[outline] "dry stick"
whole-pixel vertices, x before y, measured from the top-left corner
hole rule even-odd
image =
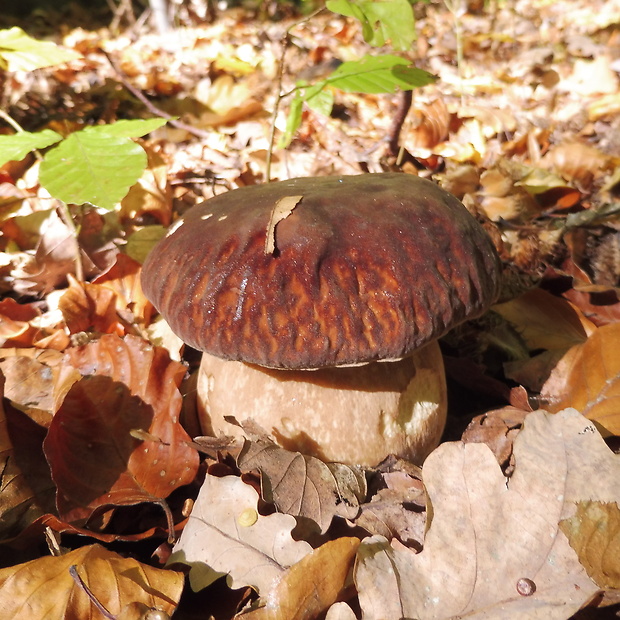
[[[269,145],[266,160],[265,182],[270,182],[272,158],[275,140],[276,124],[277,117],[281,100],[296,90],[295,88],[286,93],[282,93],[282,87],[284,71],[286,51],[290,42],[290,34],[293,29],[313,18],[325,10],[325,7],[321,7],[310,14],[303,19],[296,22],[287,28],[282,40],[282,51],[278,68],[277,83],[277,94],[272,114],[270,132]]]
[[[86,594],[91,601],[103,616],[109,620],[116,620],[117,617],[107,610],[78,574],[76,564],[69,567],[70,575],[76,583]]]
[[[75,257],[75,272],[76,278],[80,281],[84,281],[84,273],[79,244],[78,237],[79,232],[74,222],[68,207],[63,201],[57,200],[58,205],[57,208],[60,218],[71,231],[76,241],[77,247],[77,253]],[[23,133],[25,130],[8,114],[0,109],[0,117],[8,124],[15,129],[16,133]],[[35,149],[34,154],[39,163],[43,159],[39,151]]]
[[[407,90],[402,92],[399,104],[388,134],[389,139],[388,146],[389,155],[398,158],[397,165],[401,163],[403,154],[403,150],[399,143],[401,131],[412,104],[413,96],[412,90]]]
[[[133,94],[138,100],[144,104],[149,111],[154,115],[166,119],[170,125],[178,129],[184,130],[198,138],[205,139],[210,136],[210,133],[182,122],[175,119],[168,113],[151,103],[145,95],[128,81],[123,73],[108,53],[103,50],[103,53],[116,73],[119,80],[127,90]]]

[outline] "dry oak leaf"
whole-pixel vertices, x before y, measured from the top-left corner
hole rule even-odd
[[[298,562],[313,549],[306,541],[295,541],[290,535],[297,522],[292,516],[283,514],[259,515],[257,505],[259,493],[236,476],[218,477],[207,475],[186,525],[168,563],[181,562],[191,566],[189,577],[192,589],[196,591],[205,587],[223,575],[229,575],[229,581],[232,588],[252,586],[262,593],[271,591],[283,577],[287,568]]]
[[[335,515],[354,520],[366,495],[366,482],[364,474],[359,468],[347,466],[339,463],[325,463],[319,459],[283,449],[267,438],[260,438],[253,441],[245,441],[238,462],[239,469],[247,471],[255,469],[261,472],[261,484],[263,500],[274,503],[279,512],[309,518],[318,524],[321,532],[325,532],[329,527]]]
[[[261,600],[265,602],[264,606],[256,610],[237,615],[238,620],[313,620],[319,617],[344,597],[360,542],[358,538],[344,537],[326,543],[310,553],[286,571],[283,577],[271,591],[264,594]],[[349,607],[350,614],[337,616],[334,610],[327,618],[356,618]]]
[[[130,558],[124,558],[96,544],[80,548],[58,557],[44,557],[22,564],[0,570],[0,608],[4,617],[16,620],[48,620],[58,618],[65,620],[99,620],[102,616],[85,592],[73,579],[69,571],[71,566],[75,566],[78,574],[99,601],[111,614],[120,618],[127,617],[126,611],[131,611],[136,603],[142,604],[145,610],[152,608],[171,614],[175,610],[183,589],[183,575],[173,571],[154,568]]]
[[[566,619],[577,611],[600,590],[588,576],[558,525],[561,520],[573,515],[576,502],[588,499],[607,502],[620,499],[620,456],[613,454],[590,422],[573,409],[555,415],[540,411],[530,413],[514,443],[515,470],[509,480],[504,477],[492,452],[483,444],[446,443],[429,455],[422,469],[433,515],[422,552],[417,555],[411,550],[377,536],[364,540],[360,546],[355,576],[364,619],[396,620],[401,618],[438,619],[455,617],[506,619],[525,618]],[[536,591],[525,597],[517,591],[517,583],[533,581]]]
[[[581,563],[585,568],[589,575],[600,587],[608,589],[620,589],[620,508],[618,503],[612,502],[607,503],[587,501],[578,503],[575,515],[561,522],[561,529],[568,538],[572,548],[577,552]]]
[[[566,353],[566,364],[560,363],[543,388],[541,396],[549,403],[548,408],[552,411],[559,411],[567,407],[573,407],[614,435],[620,435],[620,356],[618,352],[620,348],[620,323],[613,323],[601,327],[594,332],[585,343],[575,346]]]

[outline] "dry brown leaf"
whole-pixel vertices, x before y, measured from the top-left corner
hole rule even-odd
[[[596,328],[582,313],[565,299],[556,297],[541,289],[533,289],[517,298],[506,303],[496,305],[494,309],[512,325],[524,340],[530,351],[539,351],[534,357],[505,362],[504,367],[506,376],[534,391],[539,391],[568,349],[574,345],[583,343]]]
[[[551,350],[555,349],[566,350],[574,345],[583,343],[596,329],[595,325],[570,303],[541,289],[533,289],[525,293],[518,298],[502,304],[495,305],[493,309],[500,314],[516,328],[525,341],[530,350]]]
[[[425,150],[430,149],[447,138],[449,130],[450,118],[450,114],[442,98],[438,98],[429,104],[413,110],[412,116],[413,120],[410,127],[405,136],[405,146],[415,154],[420,149]]]
[[[0,301],[0,346],[30,346],[36,333],[36,329],[28,322],[36,317],[39,313],[33,304],[19,304],[11,298],[8,298]]]
[[[108,288],[99,285],[80,282],[69,276],[70,286],[59,301],[59,307],[62,312],[69,330],[72,334],[89,331],[89,330],[106,334],[112,333],[122,336],[125,332],[125,327],[117,310],[117,295]]]
[[[95,508],[106,505],[132,504],[160,499],[152,490],[158,490],[159,482],[157,473],[139,461],[143,451],[153,447],[154,441],[141,442],[132,436],[131,431],[151,428],[153,420],[153,409],[142,400],[131,394],[128,387],[105,376],[96,375],[83,378],[73,385],[52,421],[43,445],[57,489],[57,505],[60,516],[66,520],[89,516]]]
[[[183,588],[184,579],[182,573],[154,568],[130,558],[124,558],[97,545],[83,547],[57,557],[46,557],[0,570],[0,608],[4,617],[16,620],[49,620],[54,617],[66,620],[97,620],[102,617],[83,589],[74,580],[69,572],[70,566],[75,566],[78,574],[100,603],[115,616],[131,610],[130,606],[137,603],[143,604],[146,610],[152,608],[171,614],[175,610]]]
[[[68,365],[79,370],[84,375],[103,375],[127,386],[130,392],[152,408],[152,425],[147,430],[157,441],[143,441],[140,449],[132,454],[131,464],[147,486],[150,493],[157,497],[166,497],[175,489],[192,481],[195,476],[198,465],[198,454],[189,445],[189,437],[180,424],[179,417],[182,405],[182,397],[178,389],[185,374],[185,367],[180,363],[171,361],[165,349],[154,347],[145,340],[129,335],[122,339],[112,335],[104,335],[97,341],[87,345],[70,349],[65,353]]]
[[[142,325],[148,325],[154,310],[152,304],[148,301],[143,292],[140,281],[141,265],[137,261],[123,253],[118,253],[115,264],[103,274],[93,280],[93,284],[101,285],[113,291],[117,296],[117,307],[129,309],[134,320]]]
[[[529,412],[508,406],[503,408],[487,412],[475,417],[467,427],[462,436],[462,441],[466,443],[484,443],[493,451],[500,465],[506,466],[512,453],[513,442]]]
[[[514,444],[515,471],[507,481],[491,452],[485,445],[454,443],[442,444],[425,462],[423,473],[432,508],[433,517],[422,552],[417,555],[410,550],[379,537],[368,538],[360,547],[355,578],[365,619],[390,620],[404,617],[440,619],[466,615],[470,618],[510,619],[540,617],[562,620],[579,610],[599,589],[589,578],[559,527],[560,519],[573,516],[576,501],[589,499],[607,502],[620,499],[620,457],[611,452],[590,422],[570,408],[555,416],[539,410],[528,416]],[[528,584],[536,586],[531,596],[524,596],[516,589]]]
[[[266,233],[265,247],[264,251],[266,255],[273,254],[276,250],[277,246],[276,239],[276,228],[279,222],[283,220],[289,216],[302,199],[304,195],[286,196],[277,201],[271,213]]]
[[[611,158],[592,146],[574,141],[569,141],[556,146],[547,153],[541,162],[546,166],[553,169],[563,176],[566,180],[575,184],[579,188],[586,189],[590,188],[595,177],[603,173],[611,165]]]
[[[244,620],[312,620],[320,616],[343,595],[360,541],[356,538],[343,537],[326,543],[306,556],[288,570],[276,586],[262,599],[266,601],[265,606],[237,617]]]
[[[49,425],[52,416],[60,404],[73,383],[80,378],[80,374],[74,370],[62,367],[62,354],[55,351],[49,351],[47,355],[36,358],[23,355],[7,355],[8,351],[4,350],[0,355],[0,368],[6,379],[5,395],[13,404],[17,408],[25,412],[34,420],[45,427]]]
[[[572,548],[577,552],[581,563],[585,568],[589,575],[601,588],[612,589],[620,589],[620,509],[617,503],[586,502],[578,502],[576,515],[561,522],[560,526],[562,531],[568,538]]]
[[[544,387],[541,396],[549,403],[550,411],[559,411],[567,407],[574,407],[585,416],[601,425],[611,434],[620,435],[620,343],[620,323],[612,323],[597,329],[584,344],[577,345],[567,352],[564,363],[560,363],[558,369],[554,371]]]
[[[191,566],[189,577],[192,589],[196,591],[206,587],[222,575],[230,575],[231,588],[251,586],[263,593],[270,592],[282,579],[287,569],[313,550],[307,542],[294,540],[290,535],[297,522],[292,516],[281,514],[261,515],[258,511],[258,493],[236,476],[216,477],[208,474],[198,496],[188,521],[168,563],[182,562]]]
[[[121,200],[120,216],[127,219],[134,219],[147,213],[157,219],[162,226],[170,226],[172,218],[172,192],[168,177],[168,166],[162,155],[147,144],[141,144],[148,156],[148,164],[141,177],[129,190],[126,196]]]
[[[261,482],[263,498],[269,502],[273,502],[279,512],[311,519],[318,524],[321,532],[325,532],[330,525],[334,516],[353,519],[358,515],[360,503],[364,500],[366,493],[366,483],[364,475],[360,469],[337,463],[325,463],[319,459],[283,449],[267,438],[245,442],[237,463],[242,470],[257,470],[261,472]]]

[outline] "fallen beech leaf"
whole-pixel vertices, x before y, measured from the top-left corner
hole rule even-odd
[[[620,357],[618,353],[620,346],[620,323],[613,323],[601,327],[592,334],[586,342],[569,350],[566,356],[569,360],[566,365],[560,365],[564,380],[559,382],[553,373],[543,389],[542,397],[547,400],[551,411],[559,411],[567,407],[573,407],[578,410],[585,416],[601,425],[612,434],[620,435]]]
[[[90,512],[101,505],[120,505],[151,501],[157,497],[151,491],[150,479],[157,476],[156,472],[134,465],[132,457],[140,445],[149,444],[154,442],[141,442],[131,437],[131,429],[150,429],[153,416],[152,408],[130,393],[126,385],[115,382],[107,376],[96,376],[84,377],[71,388],[59,410],[53,418],[43,445],[57,489],[57,503],[60,516],[66,519],[75,508],[87,508]]]
[[[135,219],[145,213],[155,217],[165,228],[171,224],[172,209],[172,192],[168,177],[168,167],[162,155],[147,144],[142,144],[148,156],[148,164],[138,181],[130,188],[127,194],[121,201],[121,218],[126,219]]]
[[[326,532],[335,515],[354,520],[359,512],[360,502],[364,501],[366,493],[366,482],[363,472],[357,468],[337,463],[325,463],[319,459],[283,449],[270,440],[266,438],[253,441],[245,441],[242,451],[238,459],[238,466],[243,470],[255,469],[261,472],[262,495],[265,501],[274,503],[279,512],[311,519],[319,525],[321,532]]]
[[[530,350],[537,350],[541,349],[550,350],[557,349],[566,350],[574,345],[583,343],[597,328],[578,310],[566,300],[555,296],[541,289],[533,289],[515,299],[505,303],[495,305],[493,309],[515,326]]]
[[[45,428],[37,424],[23,413],[9,406],[4,411],[0,403],[0,540],[5,540],[19,534],[45,512],[54,510],[56,488],[51,479],[48,465],[43,454],[42,445],[46,432]]]
[[[611,589],[620,589],[620,511],[618,503],[587,502],[578,502],[576,514],[560,523],[561,530],[568,538],[572,548],[577,552],[581,563],[585,568],[592,580],[602,588]]]
[[[506,319],[517,331],[524,340],[529,350],[539,352],[532,357],[506,362],[504,368],[506,376],[534,391],[540,391],[549,376],[567,350],[577,344],[583,343],[596,328],[582,313],[565,299],[556,297],[541,289],[532,289],[514,300],[494,306],[494,310]]]
[[[27,346],[31,345],[37,330],[28,322],[39,314],[33,304],[19,304],[11,298],[8,298],[0,301],[0,346]]]
[[[303,195],[297,196],[286,196],[278,200],[271,213],[266,232],[265,248],[264,250],[265,254],[272,254],[277,250],[276,237],[276,228],[279,222],[283,220],[289,216],[302,199]]]
[[[415,154],[420,149],[426,150],[431,149],[448,137],[450,120],[450,114],[442,98],[438,98],[428,104],[413,110],[412,115],[413,119],[405,137],[405,143],[407,148]]]
[[[56,356],[48,355],[37,359],[23,356],[8,356],[0,361],[0,369],[6,378],[5,395],[13,404],[17,408],[27,413],[32,419],[46,427],[71,386],[80,376],[77,371],[61,367],[62,354],[54,352]],[[45,359],[48,363],[42,363],[41,359]]]
[[[444,443],[430,455],[424,464],[423,474],[434,515],[420,554],[376,536],[362,542],[358,555],[355,578],[365,619],[444,618],[466,615],[470,618],[514,618],[539,617],[563,619],[580,609],[597,591],[559,527],[560,520],[573,515],[576,501],[588,499],[608,502],[620,499],[620,457],[611,452],[590,422],[570,408],[554,416],[540,410],[529,414],[514,444],[515,470],[508,480],[503,476],[494,456],[484,444]],[[529,596],[518,594],[517,585],[522,579],[532,581],[536,591]]]
[[[153,495],[161,498],[166,497],[175,489],[191,482],[195,477],[198,466],[198,454],[189,444],[190,439],[178,420],[183,403],[179,387],[186,371],[182,364],[172,361],[165,349],[153,346],[143,339],[129,335],[122,339],[114,335],[104,335],[97,341],[84,346],[66,350],[67,363],[85,375],[103,375],[127,386],[130,392],[152,408],[153,415],[151,427],[144,429],[159,441],[144,441],[132,455],[131,466]]]
[[[183,589],[183,575],[173,571],[154,568],[130,558],[124,558],[96,544],[80,548],[58,557],[44,557],[22,564],[0,570],[0,608],[4,616],[16,620],[47,620],[53,618],[62,618],[66,620],[97,620],[102,617],[83,589],[74,580],[68,570],[75,565],[78,574],[100,603],[113,615],[119,615],[126,606],[136,603],[171,614],[175,610]]]
[[[313,550],[307,542],[293,540],[290,533],[297,523],[292,516],[283,514],[259,515],[257,506],[258,493],[236,476],[218,477],[207,475],[180,539],[175,546],[169,563],[180,562],[190,565],[190,583],[194,591],[202,589],[223,575],[230,575],[231,588],[251,586],[263,593],[270,592],[282,578],[287,568],[298,562]]]
[[[148,324],[153,313],[153,305],[145,298],[140,282],[140,276],[141,264],[125,254],[117,253],[115,264],[103,274],[97,277],[92,283],[111,289],[117,296],[117,307],[125,308],[131,311],[134,320],[143,325]]]
[[[117,311],[117,296],[113,291],[100,285],[79,282],[69,275],[70,286],[59,301],[59,307],[63,314],[69,331],[73,334],[90,330],[103,333],[114,333],[120,335],[125,334],[125,328]]]
[[[265,606],[237,617],[244,620],[311,620],[320,616],[341,597],[345,589],[360,541],[356,538],[343,537],[326,543],[310,553],[289,569],[273,590],[264,595]]]
[[[595,178],[611,166],[611,158],[590,145],[574,141],[560,144],[549,151],[543,159],[543,164],[556,170],[566,179],[581,188],[588,189]]]

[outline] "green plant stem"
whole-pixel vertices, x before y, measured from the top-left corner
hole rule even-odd
[[[271,176],[271,166],[275,141],[276,123],[278,113],[281,100],[296,90],[294,89],[288,93],[282,93],[282,86],[284,71],[286,54],[290,40],[290,34],[293,29],[313,18],[325,10],[325,7],[321,7],[302,19],[296,22],[287,28],[282,39],[282,51],[279,63],[277,79],[277,94],[272,114],[270,131],[269,144],[266,160],[265,178],[265,182],[270,182]]]
[[[25,130],[8,114],[0,109],[0,117],[8,124],[15,129],[16,132],[21,133]]]
[[[456,60],[457,64],[457,69],[459,80],[459,88],[461,100],[463,99],[464,93],[464,86],[463,67],[464,63],[463,42],[463,34],[461,18],[464,12],[463,5],[463,0],[444,0],[444,4],[452,15],[455,23],[456,51],[457,56]]]

